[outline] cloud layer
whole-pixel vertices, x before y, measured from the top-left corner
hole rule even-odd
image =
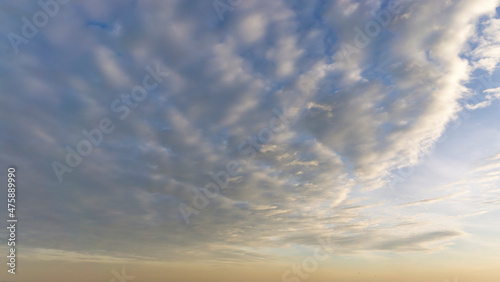
[[[130,258],[145,257],[169,260],[260,261],[283,259],[278,250],[295,244],[313,246],[323,237],[338,254],[368,251],[439,251],[448,240],[466,234],[456,226],[444,226],[430,222],[423,224],[419,215],[396,217],[372,215],[370,208],[388,203],[376,203],[362,196],[362,192],[386,187],[394,170],[417,164],[421,156],[429,151],[464,106],[463,99],[472,93],[467,87],[476,72],[493,73],[497,67],[499,24],[495,16],[496,0],[464,1],[243,1],[220,19],[210,1],[189,2],[185,1],[83,1],[64,4],[50,22],[16,52],[8,38],[1,42],[2,58],[0,89],[3,94],[0,129],[1,162],[19,166],[19,205],[25,228],[20,238],[27,247]],[[66,145],[74,149],[85,136],[80,132],[96,129],[103,118],[111,119],[115,127],[72,172],[64,173],[60,184],[51,164],[56,161],[66,165]],[[42,7],[15,2],[3,5],[1,32],[22,35],[23,17],[30,19]],[[168,73],[142,102],[127,104],[133,87],[142,85],[148,66]],[[209,174],[226,171],[230,161],[237,169],[206,206],[199,195],[207,184],[216,182]],[[487,90],[485,103],[466,106],[470,109],[488,107],[498,96],[498,88]],[[112,105],[117,98],[130,114],[123,120]],[[187,225],[179,207],[196,208]],[[284,121],[276,120],[278,109]]]

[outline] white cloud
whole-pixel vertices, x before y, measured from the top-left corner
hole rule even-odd
[[[381,1],[338,1],[292,5],[283,1],[265,1],[240,5],[232,17],[221,24],[209,1],[196,3],[183,1],[122,3],[94,1],[70,5],[60,14],[66,25],[49,27],[23,48],[17,57],[2,55],[0,91],[5,94],[0,117],[16,126],[4,126],[0,132],[1,159],[30,172],[27,183],[26,206],[35,217],[27,218],[25,247],[43,247],[75,252],[102,250],[158,257],[168,260],[243,259],[266,260],[272,256],[243,250],[255,247],[281,248],[292,243],[314,245],[317,238],[331,235],[340,253],[363,251],[425,251],[442,248],[442,242],[464,234],[454,226],[438,226],[430,213],[413,217],[373,217],[364,212],[378,207],[359,197],[359,190],[380,188],[385,184],[391,170],[406,165],[414,165],[433,145],[456,114],[473,66],[462,55],[480,17],[491,15],[499,1],[401,1],[402,11],[347,62],[339,47],[342,42],[352,43],[355,37],[354,27],[363,28],[381,6]],[[116,123],[116,130],[58,186],[49,162],[65,159],[65,145],[73,146],[82,138],[81,129],[91,129],[103,116],[111,116]],[[209,173],[220,171],[229,160],[238,160],[241,170],[219,197],[210,200],[210,205],[192,218],[192,225],[186,226],[178,209],[179,203],[193,204],[194,188],[200,189],[211,180]],[[162,64],[172,74],[121,122],[108,107],[112,101],[141,81],[146,65]],[[273,117],[273,108],[285,109],[290,122],[253,158],[239,155],[237,145],[257,134]],[[495,42],[497,20],[490,19],[478,51],[471,50],[477,65],[490,71],[496,54],[489,46]],[[384,239],[395,230],[387,226],[412,226],[415,236],[394,235],[392,243]],[[496,100],[498,88],[484,92]],[[14,25],[10,23],[0,28],[4,33]],[[104,28],[93,28],[88,22],[97,22]],[[494,181],[498,175],[493,174],[483,181]],[[188,249],[206,249],[194,255]],[[23,7],[14,7],[17,13],[24,13]],[[84,240],[64,240],[73,236]],[[71,39],[64,41],[58,32]]]

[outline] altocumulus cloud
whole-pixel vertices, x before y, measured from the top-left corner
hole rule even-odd
[[[119,257],[145,256],[170,260],[217,258],[265,261],[279,254],[255,252],[254,247],[280,248],[291,244],[316,245],[318,237],[327,237],[338,252],[369,250],[394,251],[428,251],[427,242],[439,245],[464,233],[454,227],[415,224],[410,238],[390,227],[416,223],[414,218],[369,219],[364,207],[370,207],[354,191],[384,188],[393,169],[416,164],[442,134],[447,124],[457,117],[473,71],[491,72],[496,66],[499,52],[489,52],[498,42],[498,21],[495,17],[496,0],[458,1],[346,1],[243,1],[220,20],[210,1],[70,1],[29,42],[20,46],[17,55],[6,36],[1,43],[0,90],[2,94],[0,133],[1,163],[17,164],[24,191],[21,200],[24,232],[19,235],[26,248],[113,255]],[[50,164],[65,158],[65,147],[82,141],[81,130],[95,128],[102,117],[114,117],[115,129],[60,184]],[[230,159],[242,164],[239,172],[210,204],[186,226],[178,208],[179,204],[193,205],[193,189],[202,189],[211,179],[208,174],[222,170]],[[142,81],[145,66],[161,64],[170,75],[122,120],[116,118],[108,105]],[[274,108],[287,109],[291,123],[267,144],[258,144],[260,152],[252,158],[239,154],[236,146],[269,124]],[[355,46],[356,29],[364,29],[379,11],[387,10],[390,4],[399,8],[363,48],[359,48],[346,59],[341,43]],[[2,3],[0,34],[21,30],[23,15],[33,15],[39,7],[28,2]],[[475,30],[482,29],[488,37],[475,38]],[[381,240],[388,234],[394,234],[392,243]]]

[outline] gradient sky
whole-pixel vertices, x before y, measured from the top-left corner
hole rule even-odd
[[[359,282],[363,281],[500,282],[500,125],[498,117],[500,110],[500,0],[349,0],[327,1],[258,0],[154,1],[42,0],[48,12],[35,1],[1,1],[0,6],[0,143],[1,183],[6,183],[7,166],[16,165],[18,181],[18,273],[14,277],[2,266],[0,281],[120,281],[116,273],[128,273],[127,281],[199,282],[210,281]],[[82,131],[97,130],[107,121],[113,130],[92,146],[92,151],[72,167],[66,155],[88,140]],[[0,193],[1,225],[5,226],[7,193]],[[7,256],[7,231],[0,232],[0,251]],[[23,26],[43,19],[43,13],[51,13],[34,31]],[[140,100],[128,100],[132,95],[144,94]]]

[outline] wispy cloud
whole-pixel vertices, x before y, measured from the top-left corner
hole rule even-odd
[[[467,194],[467,192],[458,192],[460,193],[456,193],[438,197],[420,200],[412,202],[402,204],[400,205],[404,207],[424,204],[428,204],[438,202],[452,198],[462,195]]]

